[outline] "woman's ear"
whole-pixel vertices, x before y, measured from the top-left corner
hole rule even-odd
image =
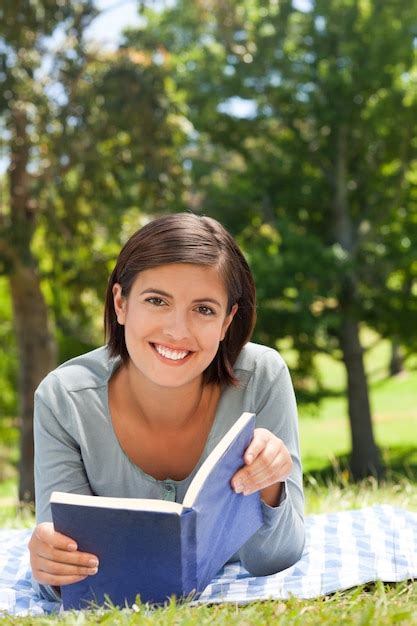
[[[222,342],[228,329],[238,309],[238,304],[234,304],[230,312],[226,317],[223,323],[222,329],[221,340]]]
[[[119,283],[115,283],[112,288],[113,298],[114,307],[118,323],[123,326],[125,322],[125,314],[126,300],[122,293],[122,288]]]

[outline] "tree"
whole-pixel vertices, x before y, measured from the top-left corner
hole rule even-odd
[[[137,53],[125,46],[113,53],[96,52],[88,61],[74,84],[72,106],[62,107],[56,113],[57,131],[49,151],[57,175],[53,177],[43,195],[45,207],[40,223],[47,245],[43,252],[43,274],[51,289],[50,301],[62,350],[61,360],[102,342],[101,314],[107,279],[115,257],[127,236],[153,214],[162,211],[168,204],[173,208],[181,205],[183,180],[179,158],[180,148],[185,136],[181,126],[182,119],[172,98],[165,68],[161,68],[145,53]],[[58,167],[63,159],[69,165],[63,170]]]
[[[4,89],[0,97],[0,122],[4,130],[2,149],[9,162],[0,212],[0,272],[7,275],[11,291],[19,357],[19,387],[21,431],[19,499],[23,502],[33,502],[33,394],[40,381],[57,363],[57,338],[62,358],[70,356],[73,350],[88,348],[98,340],[96,313],[101,306],[110,264],[127,233],[138,226],[139,219],[148,211],[160,211],[168,200],[174,204],[181,199],[181,178],[178,174],[177,147],[184,135],[177,109],[166,96],[169,81],[165,71],[145,55],[132,55],[127,47],[110,56],[88,48],[84,40],[85,30],[97,14],[92,1],[59,2],[44,0],[23,4],[5,0],[0,9],[0,62]]]
[[[194,146],[189,146],[197,209],[219,216],[241,238],[258,277],[260,337],[273,343],[280,337],[291,337],[303,370],[313,367],[312,355],[319,349],[340,358],[346,367],[348,404],[352,438],[351,470],[355,478],[383,473],[380,456],[373,436],[370,404],[359,330],[363,323],[395,336],[408,337],[393,321],[398,314],[409,322],[416,306],[415,261],[399,252],[408,237],[407,226],[416,222],[413,176],[416,160],[416,96],[412,78],[416,73],[414,43],[417,30],[417,6],[404,0],[325,0],[313,1],[309,10],[300,11],[288,0],[261,2],[256,0],[197,2],[183,0],[159,14],[148,12],[147,27],[171,60],[179,88],[185,91],[190,120],[195,128]],[[408,301],[400,297],[407,280],[411,280]],[[243,104],[249,113],[241,114]]]
[[[33,393],[40,380],[55,364],[55,347],[35,256],[31,250],[39,209],[37,189],[41,178],[45,185],[48,169],[37,146],[41,111],[48,107],[48,98],[42,90],[42,63],[47,52],[47,41],[60,27],[66,36],[81,39],[83,29],[94,14],[91,2],[58,3],[48,0],[21,4],[6,0],[0,8],[0,62],[3,86],[0,102],[0,118],[6,139],[6,152],[9,162],[7,173],[7,195],[1,207],[0,224],[0,255],[3,273],[7,274],[11,291],[19,357],[19,385],[21,432],[19,497],[21,501],[33,501],[33,438],[32,433]],[[67,61],[64,52],[62,62]]]

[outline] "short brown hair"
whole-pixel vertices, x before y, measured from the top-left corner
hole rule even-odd
[[[232,385],[237,382],[233,372],[233,366],[242,348],[251,337],[256,319],[256,295],[254,281],[250,268],[236,242],[221,224],[215,219],[190,213],[178,213],[157,218],[134,233],[122,248],[107,286],[104,319],[106,337],[110,356],[115,357],[120,356],[125,363],[130,358],[125,343],[124,327],[118,323],[114,308],[112,289],[115,283],[120,283],[122,290],[122,295],[127,297],[138,272],[167,264],[184,263],[218,268],[228,295],[228,314],[234,305],[238,303],[238,309],[212,362],[205,371],[203,377],[204,382]]]

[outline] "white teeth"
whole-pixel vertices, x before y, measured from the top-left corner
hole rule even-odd
[[[155,348],[159,354],[165,357],[166,358],[173,360],[180,360],[186,357],[189,353],[188,351],[175,351],[156,344],[154,344]]]

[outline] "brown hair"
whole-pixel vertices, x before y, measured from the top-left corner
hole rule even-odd
[[[144,270],[167,264],[186,263],[203,266],[213,266],[218,268],[228,295],[228,314],[234,305],[238,303],[238,309],[212,362],[205,371],[203,377],[204,382],[232,385],[237,382],[233,372],[233,367],[239,353],[252,334],[256,317],[256,297],[254,281],[251,271],[241,251],[232,237],[219,222],[212,218],[188,213],[178,213],[157,218],[134,233],[121,250],[107,287],[104,318],[105,330],[110,357],[120,356],[125,363],[130,358],[125,344],[124,327],[118,323],[114,308],[112,288],[115,283],[120,283],[123,297],[128,296],[133,283],[138,273]]]

